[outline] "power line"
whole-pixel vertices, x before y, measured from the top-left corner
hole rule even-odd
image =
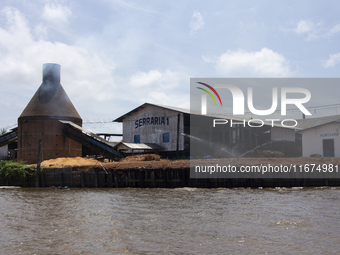
[[[83,123],[83,125],[91,125],[100,124],[111,125],[120,126],[121,124],[122,123],[114,122],[111,120],[106,119],[104,120],[85,120]],[[332,104],[316,106],[305,107],[306,109],[313,110],[324,110],[335,109],[340,108],[340,103],[336,103],[338,104]],[[17,123],[9,125],[8,125],[1,128],[0,129],[6,129],[6,130],[14,128],[17,126]],[[301,111],[297,108],[293,108],[289,109],[286,109],[287,112],[294,112]],[[247,114],[253,114],[249,111],[248,111],[244,113]],[[277,110],[274,112],[279,112],[282,110]],[[227,113],[226,114],[230,115],[233,113]],[[174,115],[172,116],[178,116],[176,115],[178,114]],[[168,117],[171,115],[167,115]]]
[[[305,107],[306,109],[313,110],[322,110],[335,109],[340,108],[340,103],[336,104],[333,104],[317,106]],[[292,108],[290,109],[286,109],[286,112],[296,112],[301,110],[297,108]],[[252,114],[252,112],[248,111],[244,113],[248,114]],[[276,110],[273,112],[279,112],[282,110],[278,109],[280,110]]]
[[[84,121],[83,124],[114,124],[116,125],[121,123],[114,122],[111,120],[95,120],[93,121]]]

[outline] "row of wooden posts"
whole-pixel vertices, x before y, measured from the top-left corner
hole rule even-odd
[[[70,187],[89,188],[121,188],[125,187],[142,188],[176,188],[185,187],[208,188],[216,188],[223,187],[227,188],[242,187],[248,187],[252,188],[263,187],[297,187],[320,186],[340,186],[340,179],[221,179],[190,179],[190,168],[183,168],[181,169],[126,169],[122,170],[112,169],[91,169],[88,171],[79,171],[75,172],[70,169],[44,169],[40,174],[38,186],[45,187],[57,186],[62,187],[66,186]]]
[[[340,179],[264,179],[224,178],[214,178],[196,179],[190,178],[190,168],[170,169],[126,169],[122,170],[114,169],[97,168],[86,171],[75,171],[71,168],[59,169],[40,169],[40,162],[41,140],[39,140],[38,154],[37,173],[35,180],[13,183],[8,182],[6,185],[33,186],[38,187],[57,187],[100,188],[122,188],[126,187],[141,188],[179,188],[184,187],[207,188],[217,188],[222,187],[226,188],[243,187],[251,188],[264,187],[297,187],[320,186],[340,186]]]
[[[148,188],[166,188],[185,187],[186,183],[185,180],[189,179],[189,169],[178,169],[166,170],[158,169],[146,170],[126,169],[122,170],[108,169],[91,169],[88,171],[81,171],[75,172],[70,169],[56,169],[51,171],[43,171],[40,173],[39,184],[40,187],[61,186],[76,187],[100,188],[107,187],[112,188],[125,187]]]

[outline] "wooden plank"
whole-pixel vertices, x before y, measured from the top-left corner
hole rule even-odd
[[[84,176],[84,171],[81,171],[81,187],[84,188],[85,187]]]
[[[117,171],[114,171],[114,184],[115,188],[118,188],[118,176]]]
[[[62,188],[63,184],[63,179],[64,175],[63,177],[63,172],[60,172],[59,177],[60,178],[59,181],[59,186],[61,186]]]

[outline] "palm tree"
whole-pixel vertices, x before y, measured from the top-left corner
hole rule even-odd
[[[0,129],[0,136],[1,136],[7,133],[7,130],[5,128],[1,128],[3,129]]]

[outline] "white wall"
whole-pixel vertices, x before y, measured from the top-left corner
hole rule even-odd
[[[0,159],[7,159],[8,153],[8,145],[7,145],[0,147]]]
[[[326,125],[316,128],[307,130],[302,132],[302,151],[303,157],[308,157],[312,154],[319,154],[323,157],[323,139],[334,139],[334,157],[340,157],[340,123],[336,123],[334,124],[330,124]]]
[[[123,121],[123,141],[133,143],[134,141],[134,135],[140,135],[140,143],[155,143],[163,147],[169,151],[175,151],[177,147],[177,128],[178,112],[173,111],[161,108],[154,106],[149,105],[144,108],[138,111],[127,117]],[[184,133],[183,115],[184,114],[180,113],[180,127],[179,134]],[[180,134],[179,145],[179,150],[184,150],[184,136]],[[163,134],[168,132],[169,134],[170,141],[166,143],[163,142]],[[164,123],[160,125],[159,120],[160,118],[164,118]],[[158,122],[159,123],[155,124],[155,119],[157,117]],[[153,124],[151,124],[151,118],[153,118]]]

